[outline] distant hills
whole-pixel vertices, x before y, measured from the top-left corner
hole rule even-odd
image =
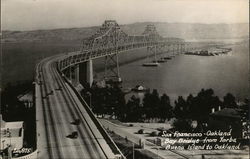
[[[209,24],[189,23],[151,23],[154,24],[161,35],[165,37],[174,37],[186,39],[217,39],[240,38],[245,37],[249,35],[249,24],[247,23],[225,24]],[[142,32],[142,28],[148,24],[151,24],[149,23],[133,23],[135,24],[125,25],[123,27],[124,31],[132,33]]]
[[[122,30],[131,35],[137,35],[141,34],[144,30],[147,24],[154,24],[160,34],[165,37],[174,37],[186,39],[224,39],[241,38],[245,38],[249,36],[249,23],[223,24],[210,24],[188,23],[177,23],[155,22],[139,22],[131,24],[121,25]],[[81,42],[81,40],[92,35],[98,30],[99,26],[92,26],[94,27],[72,28],[59,29],[45,30],[23,31],[3,31],[2,36],[2,41],[7,42],[20,42],[25,41],[29,42],[33,41],[44,42],[52,41],[55,42],[66,41],[70,41]]]

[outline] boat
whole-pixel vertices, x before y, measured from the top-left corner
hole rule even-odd
[[[215,56],[215,54],[211,53],[206,50],[200,50],[202,51],[188,52],[183,53],[186,55],[191,55],[204,56]]]
[[[167,62],[165,61],[166,60],[160,59],[156,62],[161,63]]]
[[[171,60],[173,58],[169,57],[164,57],[163,59],[167,60]]]
[[[147,66],[150,67],[155,66],[156,67],[160,64],[157,62],[149,62],[147,63],[143,63],[143,66]]]
[[[154,58],[153,62],[149,62],[143,63],[142,67],[143,66],[150,67],[157,67],[159,64],[157,60],[156,59],[156,51],[154,51]]]
[[[156,60],[151,61],[153,62],[156,63],[154,62],[158,63],[162,63],[167,62],[163,59],[159,59],[159,60],[154,61]]]
[[[161,61],[167,62],[168,60],[163,58],[162,56]]]

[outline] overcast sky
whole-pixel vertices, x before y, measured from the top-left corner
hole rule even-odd
[[[120,24],[125,24],[137,22],[153,21],[156,22],[177,22],[200,23],[249,23],[249,4],[248,0],[2,0],[2,30],[25,30],[48,29],[60,28],[79,27],[101,25],[105,19],[114,19]]]

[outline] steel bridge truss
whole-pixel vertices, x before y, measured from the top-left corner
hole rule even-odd
[[[169,50],[169,46],[173,46],[173,49],[177,49],[175,45],[179,46],[177,48],[178,51],[180,45],[184,47],[185,43],[183,39],[175,38],[170,39],[161,37],[158,33],[154,25],[147,25],[142,35],[129,35],[123,31],[117,23],[113,20],[106,20],[95,34],[88,38],[84,39],[80,51],[74,52],[64,56],[61,60],[58,61],[58,67],[60,71],[63,71],[71,66],[91,60],[96,58],[105,57],[105,63],[106,79],[108,79],[108,71],[112,72],[112,78],[115,77],[120,81],[118,54],[126,51],[138,48],[148,48],[148,50],[151,50],[156,47],[156,51],[160,51]],[[110,65],[114,65],[116,67],[110,67]]]

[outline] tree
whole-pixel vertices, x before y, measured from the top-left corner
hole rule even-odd
[[[94,88],[96,89],[92,89],[91,94],[92,102],[91,106],[92,104],[92,109],[95,114],[105,116],[103,115],[107,112],[105,112],[106,102],[105,104],[106,98],[105,93],[106,89],[104,88]]]
[[[231,93],[227,93],[226,96],[224,96],[223,106],[227,108],[237,108],[237,104],[236,103],[235,98]]]
[[[160,102],[159,113],[159,117],[162,119],[160,120],[164,122],[167,117],[168,119],[169,120],[172,116],[173,109],[170,103],[170,99],[169,96],[168,96],[165,94],[164,93],[161,97]]]
[[[175,101],[175,105],[174,112],[176,118],[178,118],[183,119],[187,117],[187,105],[185,99],[181,96],[179,96],[177,101]]]
[[[194,115],[194,120],[195,118],[198,122],[198,124],[205,123],[208,121],[209,115],[211,112],[212,108],[214,108],[213,102],[214,96],[213,97],[214,91],[212,89],[208,89],[206,90],[202,89],[198,94],[195,100],[194,105],[194,109],[190,109],[194,112],[191,113]]]
[[[211,111],[213,108],[218,109],[218,108],[222,103],[217,96],[214,96],[214,92],[212,89],[208,89],[206,90],[202,89],[197,95],[197,96],[194,97],[190,94],[187,99],[188,111],[189,116],[188,118],[193,120],[197,120],[198,122],[198,124],[206,123],[208,121],[209,115],[211,112]]]
[[[146,119],[149,119],[153,116],[151,110],[151,98],[150,100],[151,96],[150,92],[146,92],[144,95],[143,102],[144,114],[145,112]]]
[[[214,98],[213,96],[212,103],[213,107],[217,110],[219,109],[219,106],[222,106],[222,101],[218,98],[220,97],[216,96]]]
[[[160,98],[158,93],[156,89],[155,88],[152,92],[151,97],[151,110],[153,114],[152,115],[153,118],[157,118],[159,117],[160,109]]]
[[[249,99],[246,98],[244,101],[244,103],[241,107],[241,110],[242,108],[244,112],[243,116],[244,118],[249,120],[249,115],[250,103]]]
[[[143,100],[143,107],[145,111],[145,114],[147,119],[154,118],[158,117],[159,116],[160,106],[160,100],[159,95],[156,89],[154,89],[151,94],[150,92],[145,93]]]
[[[195,106],[194,105],[195,98],[194,98],[192,94],[190,94],[187,98],[186,102],[187,106],[187,111],[189,111],[185,113],[187,113],[186,117],[189,118],[191,118],[192,119],[194,114],[192,114],[192,108],[193,110]]]
[[[119,120],[124,120],[125,118],[126,109],[125,106],[126,106],[125,95],[119,87],[117,87],[116,86],[115,91],[114,95],[116,96],[116,102],[117,100],[115,108],[115,114]]]
[[[135,122],[141,119],[142,117],[142,112],[140,106],[140,99],[135,97],[134,94],[127,103],[126,106],[126,111],[125,120],[131,122]]]
[[[116,85],[114,85],[107,87],[101,88],[96,85],[95,85],[91,87],[90,92],[92,100],[91,99],[92,103],[91,104],[93,112],[97,114],[97,115],[101,115],[104,116],[104,114],[108,114],[115,117],[121,119],[119,120],[124,120],[125,106],[126,102],[125,99],[124,94],[120,88]],[[88,101],[90,97],[88,94],[88,92],[84,91],[86,92],[82,92],[82,94],[86,101]]]

